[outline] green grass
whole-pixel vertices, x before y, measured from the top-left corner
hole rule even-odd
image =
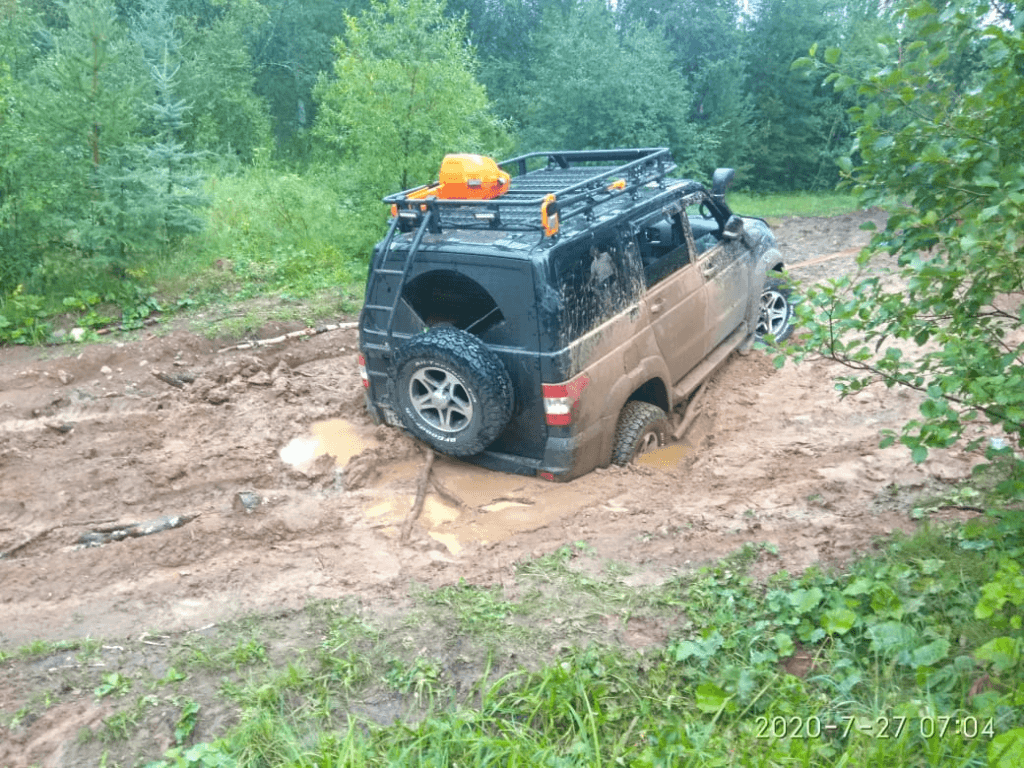
[[[76,688],[90,691],[112,711],[81,738],[112,755],[106,764],[177,768],[216,766],[586,766],[979,766],[1015,767],[1024,746],[1024,712],[1020,570],[1024,544],[1013,509],[949,528],[924,524],[916,535],[896,537],[881,553],[856,561],[842,571],[812,570],[798,576],[780,573],[761,583],[747,575],[768,549],[750,545],[710,568],[643,588],[627,586],[628,568],[601,560],[583,541],[522,564],[504,589],[460,583],[433,590],[414,585],[409,600],[388,618],[335,600],[313,603],[301,614],[252,619],[219,628],[213,637],[186,635],[171,643],[159,673],[90,666],[76,672]],[[161,755],[133,755],[126,746],[155,718],[166,723],[175,745]],[[615,633],[635,620],[665,628],[667,641],[634,649]],[[3,718],[12,730],[62,699],[54,690]],[[5,664],[32,664],[60,647],[39,642],[6,656]],[[971,499],[990,506],[987,492]]]
[[[224,672],[269,664],[268,653],[264,639],[259,637],[259,627],[247,622],[245,625],[232,625],[223,629],[221,635],[215,638],[196,638],[185,641],[176,650],[176,663],[183,671],[192,668]]]
[[[382,204],[364,208],[351,205],[335,181],[345,175],[337,168],[312,169],[301,175],[271,166],[258,166],[234,176],[212,176],[207,187],[211,202],[205,231],[185,239],[171,252],[157,256],[136,255],[125,275],[96,271],[86,274],[71,261],[55,272],[59,278],[41,278],[0,297],[0,343],[38,344],[49,340],[54,329],[76,326],[89,330],[115,324],[141,328],[141,321],[155,313],[169,314],[202,307],[236,305],[255,299],[268,299],[275,307],[261,307],[253,322],[298,319],[308,322],[358,310],[370,251],[384,230],[386,212]],[[240,334],[250,332],[252,323],[240,323],[214,332]],[[68,257],[62,254],[52,260],[64,264]],[[94,333],[84,340],[97,340]]]
[[[836,192],[792,193],[781,193],[766,195],[755,195],[747,193],[736,192],[728,194],[728,201],[731,208],[742,215],[759,217],[802,216],[827,217],[849,213],[860,209],[858,202],[852,195]]]
[[[917,535],[898,538],[880,554],[860,560],[843,572],[810,571],[798,577],[782,573],[760,584],[746,574],[763,550],[752,546],[702,573],[638,591],[622,584],[622,567],[596,568],[587,547],[577,545],[520,565],[517,578],[522,598],[507,601],[497,589],[464,584],[416,593],[414,612],[433,609],[441,631],[418,618],[389,635],[338,605],[321,603],[310,612],[311,626],[322,638],[316,652],[225,686],[222,693],[238,705],[238,723],[216,739],[173,749],[151,766],[488,766],[867,766],[1014,766],[1024,748],[1020,600],[1001,605],[999,620],[976,615],[980,594],[1002,574],[1015,578],[1005,562],[1024,554],[1019,529],[993,518],[978,526],[923,527]],[[599,632],[608,616],[639,615],[676,627],[667,644],[635,652]],[[528,657],[533,639],[508,634],[511,621],[527,620],[554,630],[544,641],[574,632],[586,642]],[[398,722],[359,714],[360,706],[399,694],[404,700]],[[470,685],[452,676],[460,658],[476,665]],[[504,632],[507,640],[484,649],[473,644]],[[501,661],[518,653],[526,664]]]
[[[314,170],[301,175],[269,167],[257,167],[240,176],[214,177],[207,183],[212,202],[207,229],[184,244],[172,258],[152,265],[150,274],[161,294],[176,297],[186,296],[201,300],[236,301],[271,294],[287,299],[314,296],[324,291],[353,291],[364,279],[366,262],[374,241],[380,236],[384,213],[382,205],[376,217],[346,205],[329,170]]]

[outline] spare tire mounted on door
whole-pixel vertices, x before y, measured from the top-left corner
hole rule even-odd
[[[496,354],[474,335],[455,328],[439,327],[409,339],[399,347],[393,359],[391,375],[396,391],[399,417],[408,431],[440,452],[455,456],[469,456],[479,453],[498,437],[512,417],[513,389],[509,374]]]

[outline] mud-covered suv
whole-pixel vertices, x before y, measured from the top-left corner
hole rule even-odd
[[[670,178],[675,166],[667,148],[532,153],[499,163],[473,155],[447,157],[438,182],[384,198],[393,213],[386,237],[374,248],[359,327],[360,361],[368,408],[375,420],[403,428],[437,450],[493,469],[565,480],[612,463],[626,463],[686,427],[685,408],[700,386],[732,351],[748,349],[755,339],[782,340],[791,333],[793,317],[777,243],[764,220],[734,216],[724,198],[733,171],[716,170],[711,191],[695,181]]]

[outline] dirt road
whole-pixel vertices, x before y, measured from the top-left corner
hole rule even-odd
[[[412,442],[386,428],[375,429],[363,414],[354,331],[339,331],[252,351],[217,352],[221,344],[182,330],[147,333],[135,340],[40,350],[0,348],[0,647],[11,648],[34,639],[135,636],[147,630],[174,631],[264,611],[298,607],[311,599],[358,595],[364,598],[402,593],[412,583],[497,582],[515,561],[586,540],[602,556],[639,567],[629,579],[654,582],[736,550],[746,542],[771,542],[778,555],[762,558],[759,568],[798,570],[813,563],[840,561],[881,535],[913,524],[894,502],[899,494],[967,475],[968,458],[940,455],[925,469],[915,467],[904,448],[878,449],[878,429],[899,424],[915,412],[915,400],[902,392],[870,389],[841,403],[833,392],[834,367],[822,361],[776,371],[763,353],[733,357],[710,384],[702,414],[684,440],[649,457],[642,466],[606,469],[566,485],[494,473],[444,458],[434,463],[435,476],[466,503],[465,507],[432,493],[409,546],[398,543],[399,528],[413,498],[421,457]],[[826,219],[788,219],[774,222],[784,256],[798,278],[819,279],[851,267],[855,249],[866,241],[860,214]]]

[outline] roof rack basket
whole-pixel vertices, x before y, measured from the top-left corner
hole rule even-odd
[[[629,149],[534,152],[497,163],[513,177],[508,191],[496,199],[443,199],[425,192],[431,185],[422,186],[385,197],[383,201],[391,205],[397,227],[404,232],[418,229],[426,220],[431,231],[438,232],[446,227],[463,228],[539,229],[547,236],[557,235],[561,223],[577,216],[589,216],[596,205],[619,195],[631,194],[643,186],[654,183],[660,184],[676,168],[668,148]]]

